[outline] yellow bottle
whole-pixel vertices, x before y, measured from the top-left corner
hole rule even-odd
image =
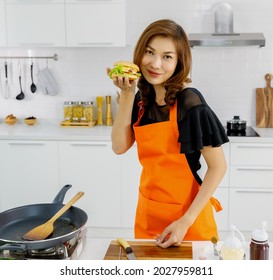
[[[106,125],[108,126],[112,126],[113,124],[112,113],[111,96],[106,96]]]
[[[96,97],[97,107],[97,125],[103,125],[103,115],[102,110],[104,98],[103,96],[98,96]]]

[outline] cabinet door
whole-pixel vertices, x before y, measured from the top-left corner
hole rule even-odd
[[[6,19],[5,7],[5,3],[4,1],[0,1],[0,47],[5,47],[7,46],[6,29],[6,23],[5,19]]]
[[[116,46],[125,46],[125,28],[126,24],[125,19],[125,4],[123,0],[81,1],[71,0],[73,1],[66,1],[66,30],[67,46],[76,47],[90,47],[103,46],[107,47]]]
[[[64,1],[59,0],[51,1],[37,1],[9,0],[11,1],[6,1],[7,27],[8,46],[35,46],[40,47],[61,46],[65,46],[65,22]]]
[[[1,172],[0,181],[0,206],[2,211],[19,206],[23,205],[41,203],[51,203],[62,186],[59,185],[58,168],[58,143],[54,141],[20,141],[0,140],[0,151],[1,155],[0,162],[0,168]]]
[[[247,166],[245,165],[241,166],[237,165],[239,166],[231,166],[230,169],[230,186],[233,187],[256,188],[254,187],[271,188],[273,191],[273,166],[261,166],[255,165],[251,166],[251,165]]]
[[[254,165],[269,166],[273,166],[273,144],[269,143],[231,143],[230,157],[231,165],[243,165],[247,166]]]
[[[135,214],[137,204],[138,196],[139,182],[140,180],[141,166],[138,159],[136,146],[134,145],[131,149],[121,156],[121,174],[122,196],[122,226],[128,228],[134,228]]]
[[[78,201],[76,205],[85,211],[88,216],[87,226],[92,227],[121,227],[121,195],[120,172],[120,158],[112,152],[111,146],[111,142],[79,141],[74,142],[68,141],[62,141],[60,144],[60,180],[62,184],[71,184],[72,186],[67,199],[71,198],[77,191],[82,191],[86,194]]]
[[[239,188],[230,188],[230,203],[229,207],[230,211],[229,224],[234,225],[243,231],[251,231],[254,229],[259,227],[262,221],[267,221],[269,226],[268,231],[273,231],[273,215],[272,217],[273,209],[273,203],[272,205],[273,197],[273,189],[255,188],[251,189]]]

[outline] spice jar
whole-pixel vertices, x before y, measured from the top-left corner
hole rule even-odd
[[[83,102],[77,101],[78,102],[74,102],[73,107],[73,121],[80,122],[83,118]]]
[[[262,228],[260,229],[256,229],[252,231],[251,241],[250,246],[250,260],[268,260],[269,258],[269,252],[268,235],[266,231],[267,229],[267,224],[264,220],[262,223]]]
[[[68,121],[72,121],[73,115],[73,102],[69,101],[65,101],[63,106],[64,120]]]
[[[94,118],[93,111],[93,102],[91,101],[87,101],[83,103],[83,119],[87,122],[92,122]]]

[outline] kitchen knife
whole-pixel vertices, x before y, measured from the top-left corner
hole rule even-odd
[[[122,238],[118,238],[117,241],[125,250],[127,258],[129,259],[127,260],[136,260],[136,258],[135,254],[134,254],[132,249],[128,243],[127,241]]]

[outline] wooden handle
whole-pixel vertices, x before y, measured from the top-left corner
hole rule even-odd
[[[118,238],[117,241],[124,249],[129,248],[130,248],[130,246],[128,242],[122,238]]]
[[[271,81],[273,77],[273,75],[269,73],[265,75],[265,79],[267,83],[267,87],[271,88]]]
[[[48,221],[54,222],[56,220],[62,215],[77,201],[84,195],[84,192],[79,191],[81,192],[79,192],[67,203]]]

